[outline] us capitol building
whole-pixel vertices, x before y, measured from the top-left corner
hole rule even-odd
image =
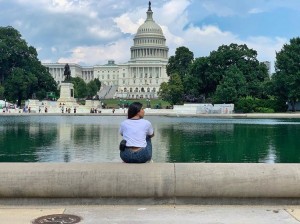
[[[114,60],[109,60],[107,64],[84,67],[77,64],[68,63],[70,67],[72,77],[80,77],[87,83],[97,77],[101,82],[101,89],[99,92],[99,98],[157,98],[161,82],[167,82],[169,79],[166,72],[166,67],[168,60],[168,52],[169,48],[166,45],[166,39],[161,28],[153,19],[153,13],[151,9],[151,4],[149,1],[149,7],[147,13],[147,17],[144,23],[139,27],[135,36],[133,39],[133,45],[130,49],[131,53],[131,58],[127,63],[119,64],[115,64]],[[64,68],[65,64],[61,63],[43,63],[44,66],[48,67],[50,73],[59,85],[64,80]]]

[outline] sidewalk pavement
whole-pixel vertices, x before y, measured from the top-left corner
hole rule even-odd
[[[197,223],[206,224],[294,224],[300,224],[300,205],[286,206],[272,206],[265,205],[261,206],[231,205],[155,205],[83,205],[57,206],[41,206],[37,207],[31,206],[8,206],[0,205],[0,224],[30,224],[32,221],[41,216],[56,214],[67,214],[79,216],[83,219],[78,224],[128,224],[133,224],[137,223],[150,224],[154,223],[157,224],[183,224]]]

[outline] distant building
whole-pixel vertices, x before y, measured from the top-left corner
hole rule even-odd
[[[268,70],[269,77],[273,76],[272,75],[271,70],[271,62],[269,61],[264,61],[263,63],[265,64]]]
[[[86,83],[96,78],[100,80],[102,84],[101,91],[99,94],[100,98],[157,98],[160,85],[163,82],[167,82],[169,79],[166,72],[166,67],[168,60],[168,53],[169,49],[166,45],[166,39],[160,26],[156,24],[152,17],[153,13],[151,9],[151,4],[149,1],[149,7],[147,13],[147,17],[144,23],[138,29],[133,41],[133,45],[130,49],[131,53],[131,58],[127,63],[121,64],[115,64],[115,60],[109,60],[107,64],[84,67],[77,64],[68,63],[70,67],[72,77],[81,77]],[[61,63],[43,63],[44,66],[48,67],[50,73],[58,84],[64,80],[64,68],[65,64]]]

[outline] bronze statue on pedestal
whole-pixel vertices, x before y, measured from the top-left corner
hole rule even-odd
[[[63,81],[67,82],[71,80],[71,71],[69,66],[68,63],[67,63],[64,68],[64,72],[65,80]]]

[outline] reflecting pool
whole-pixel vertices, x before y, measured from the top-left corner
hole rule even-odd
[[[155,136],[152,140],[153,146],[153,162],[208,162],[231,163],[300,163],[300,119],[235,119],[184,117],[146,116],[148,120],[152,122],[155,132]],[[121,137],[118,133],[119,125],[125,116],[7,116],[0,116],[0,162],[120,162],[118,146]]]

